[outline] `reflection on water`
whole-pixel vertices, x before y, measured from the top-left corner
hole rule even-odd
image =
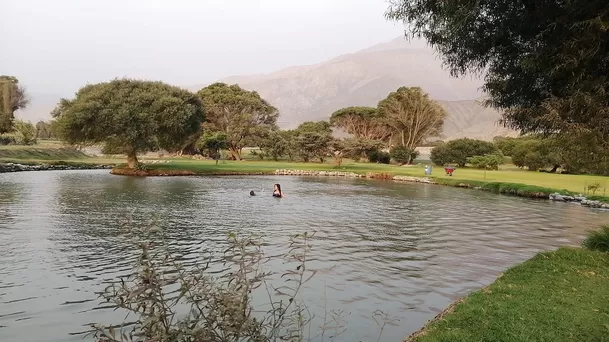
[[[115,323],[124,317],[98,305],[96,293],[116,277],[130,274],[137,255],[126,238],[126,219],[140,226],[158,222],[170,237],[171,248],[195,261],[202,248],[220,248],[229,231],[262,233],[271,250],[284,247],[291,233],[317,230],[310,267],[324,270],[309,283],[304,294],[313,311],[323,306],[347,312],[347,330],[341,340],[375,340],[376,325],[370,318],[374,309],[382,309],[401,321],[385,328],[382,341],[401,340],[458,297],[492,282],[503,270],[530,257],[538,251],[579,242],[586,230],[609,218],[609,213],[591,211],[572,204],[535,201],[480,192],[421,184],[402,184],[351,179],[273,177],[129,178],[108,175],[106,171],[49,172],[0,174],[0,341],[80,341],[90,322]],[[286,195],[283,199],[271,198],[272,183],[281,182]],[[249,190],[255,190],[259,196],[249,197]]]

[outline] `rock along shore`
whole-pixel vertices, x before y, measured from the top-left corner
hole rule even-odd
[[[106,169],[110,169],[113,167],[110,165],[101,165],[89,164],[91,165],[83,164],[77,165],[55,164],[51,164],[29,165],[13,163],[0,163],[0,173],[32,171],[62,170],[85,170]]]
[[[375,173],[359,174],[351,172],[333,171],[296,170],[280,169],[275,171],[275,175],[303,176],[336,177],[359,178],[382,179],[405,182],[411,182],[444,185],[436,182],[432,178],[426,177],[402,176],[397,175],[395,176],[385,173]],[[570,202],[580,204],[584,206],[592,208],[609,209],[609,203],[605,203],[600,201],[588,199],[582,195],[575,196],[565,195],[556,192],[549,194],[544,194],[536,193],[530,196],[518,195],[518,196],[538,198],[545,198],[549,200],[561,202]],[[456,186],[480,190],[480,187],[471,187],[467,185],[467,181],[465,180]]]

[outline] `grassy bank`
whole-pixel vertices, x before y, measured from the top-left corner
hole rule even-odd
[[[41,160],[48,161],[84,159],[89,158],[87,155],[73,148],[65,147],[58,147],[54,148],[31,146],[2,146],[0,149],[0,160],[13,160],[32,161]]]
[[[458,168],[451,177],[445,175],[442,167],[434,167],[432,177],[436,183],[453,186],[460,186],[528,197],[547,197],[548,193],[557,192],[564,194],[585,194],[591,199],[609,202],[609,177],[586,175],[569,175],[532,172],[520,170],[511,165],[505,165],[498,171],[488,171],[466,168]],[[142,156],[141,161],[152,158],[170,160],[168,164],[152,164],[148,166],[152,173],[161,174],[196,174],[200,175],[219,174],[269,174],[278,169],[354,172],[359,174],[374,173],[383,173],[399,176],[425,177],[423,166],[404,166],[364,163],[357,163],[347,160],[339,169],[332,163],[303,163],[283,161],[263,161],[255,159],[240,161],[222,161],[216,166],[214,161],[185,158],[154,158],[150,155],[147,159]],[[46,142],[35,146],[0,146],[0,162],[12,162],[28,164],[44,163],[83,164],[122,164],[127,160],[120,156],[91,157],[75,149],[63,147],[59,144]],[[601,185],[594,197],[586,194],[588,185],[595,184]]]
[[[609,341],[609,254],[574,248],[562,248],[556,251],[541,253],[529,260],[508,270],[490,286],[474,293],[452,306],[424,328],[406,340],[415,342],[468,341]]]
[[[588,185],[597,183],[602,186],[593,198],[609,202],[609,197],[603,197],[609,184],[609,177],[582,175],[571,175],[553,174],[515,170],[486,171],[466,168],[456,170],[453,176],[446,176],[442,168],[434,167],[431,179],[438,184],[471,188],[479,188],[483,190],[526,197],[539,198],[547,198],[550,193],[557,192],[574,195],[585,192]],[[341,171],[361,174],[372,173],[380,173],[391,174],[395,176],[408,176],[425,177],[423,166],[412,166],[402,167],[393,165],[347,162],[339,168],[329,163],[300,163],[264,161],[225,161],[215,165],[215,161],[184,159],[174,159],[170,163],[149,165],[150,170],[187,170],[199,175],[214,174],[258,174],[271,173],[278,169],[329,171]]]

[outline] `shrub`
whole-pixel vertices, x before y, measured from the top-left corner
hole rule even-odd
[[[398,163],[402,165],[407,164],[413,161],[419,154],[419,152],[413,149],[410,149],[402,146],[399,146],[392,148],[390,152],[391,158],[392,158]]]
[[[448,164],[456,164],[461,167],[465,166],[468,158],[476,156],[483,156],[489,154],[500,154],[499,150],[493,143],[485,141],[465,138],[461,139],[453,140],[445,144],[442,144],[432,149],[430,157],[431,160],[434,164],[442,166]]]
[[[4,134],[0,135],[0,145],[17,145],[19,144],[19,140],[17,136],[9,134]]]
[[[389,153],[378,150],[373,150],[367,154],[369,162],[374,163],[390,164],[391,157]]]
[[[311,323],[313,318],[301,297],[301,289],[317,272],[307,266],[312,234],[296,234],[290,238],[289,247],[285,253],[266,255],[262,250],[263,242],[253,237],[239,237],[230,233],[226,241],[229,247],[221,247],[222,252],[207,254],[202,266],[185,266],[179,263],[180,257],[170,252],[167,242],[157,236],[142,236],[148,232],[158,234],[154,231],[141,231],[130,228],[128,234],[133,234],[141,254],[137,261],[137,269],[130,275],[112,283],[100,295],[104,300],[129,313],[130,326],[92,324],[96,340],[107,342],[130,341],[195,341],[218,342],[241,341],[303,341],[312,338]],[[339,312],[326,312],[321,327],[322,331],[330,330],[335,336],[346,330]],[[266,271],[264,266],[268,263],[285,266],[285,271],[278,273]],[[387,322],[388,316],[377,310],[372,318],[383,320]],[[252,300],[258,295],[271,301],[266,303]],[[224,271],[219,273],[206,260],[220,266]],[[382,333],[383,323],[380,327],[379,338]]]
[[[609,225],[604,225],[598,230],[589,232],[587,238],[583,241],[582,246],[590,250],[605,252],[609,252]]]
[[[504,158],[502,155],[494,154],[489,154],[482,156],[475,156],[467,159],[468,161],[473,167],[481,169],[485,169],[498,170],[500,165],[504,163]]]
[[[23,145],[32,145],[36,144],[37,140],[36,135],[37,137],[37,132],[36,128],[32,123],[19,120],[14,121],[15,132],[17,133],[21,140],[19,143]]]

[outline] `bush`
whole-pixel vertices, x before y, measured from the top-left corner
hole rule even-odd
[[[104,301],[129,314],[129,325],[108,325],[92,324],[96,340],[108,342],[129,341],[195,341],[218,342],[241,341],[305,341],[314,337],[306,335],[313,333],[312,315],[302,298],[301,289],[318,271],[308,268],[312,235],[307,233],[293,235],[285,252],[268,255],[262,251],[263,242],[254,237],[239,237],[230,233],[226,241],[227,247],[222,247],[217,253],[209,252],[204,255],[202,265],[186,266],[180,263],[184,259],[169,250],[169,246],[159,234],[163,234],[162,230],[134,228],[127,233],[133,235],[134,243],[140,251],[140,256],[135,262],[138,268],[130,275],[114,281],[99,295]],[[325,312],[320,321],[322,331],[330,331],[334,334],[341,334],[345,329],[339,312]],[[373,317],[381,323],[388,321],[388,315],[376,310]],[[285,267],[283,272],[271,272],[266,268],[268,263]],[[220,274],[213,264],[225,270]],[[264,301],[254,300],[254,296],[260,296]]]
[[[587,238],[583,241],[582,246],[590,250],[605,252],[609,252],[609,225],[605,225],[600,228],[600,230],[596,231],[589,232]]]
[[[419,155],[419,152],[413,149],[412,150],[408,148],[402,146],[398,146],[393,148],[392,148],[390,152],[391,158],[398,163],[402,165],[410,163]]]
[[[504,163],[504,159],[503,155],[493,154],[490,154],[482,156],[475,156],[467,159],[468,161],[473,167],[481,169],[485,169],[498,170],[500,165]]]
[[[374,163],[376,163],[389,164],[391,160],[391,157],[389,153],[378,150],[373,150],[367,154],[369,162]]]
[[[549,141],[533,140],[525,140],[518,143],[514,148],[512,154],[512,162],[517,166],[522,168],[526,167],[531,171],[536,171],[545,167],[552,166],[559,164],[559,159],[557,155],[551,151],[551,147]]]
[[[455,164],[461,167],[465,166],[468,158],[476,156],[483,156],[489,154],[500,154],[500,152],[496,145],[490,142],[479,140],[465,138],[461,139],[453,140],[445,144],[442,144],[432,149],[430,157],[431,161],[435,164],[441,166],[448,164]]]
[[[19,143],[23,145],[33,145],[37,143],[37,131],[35,126],[29,122],[19,120],[15,120],[14,123],[15,131],[19,136],[21,141]]]
[[[2,134],[4,135],[0,135],[0,145],[19,145],[19,139],[17,136],[8,134]]]

